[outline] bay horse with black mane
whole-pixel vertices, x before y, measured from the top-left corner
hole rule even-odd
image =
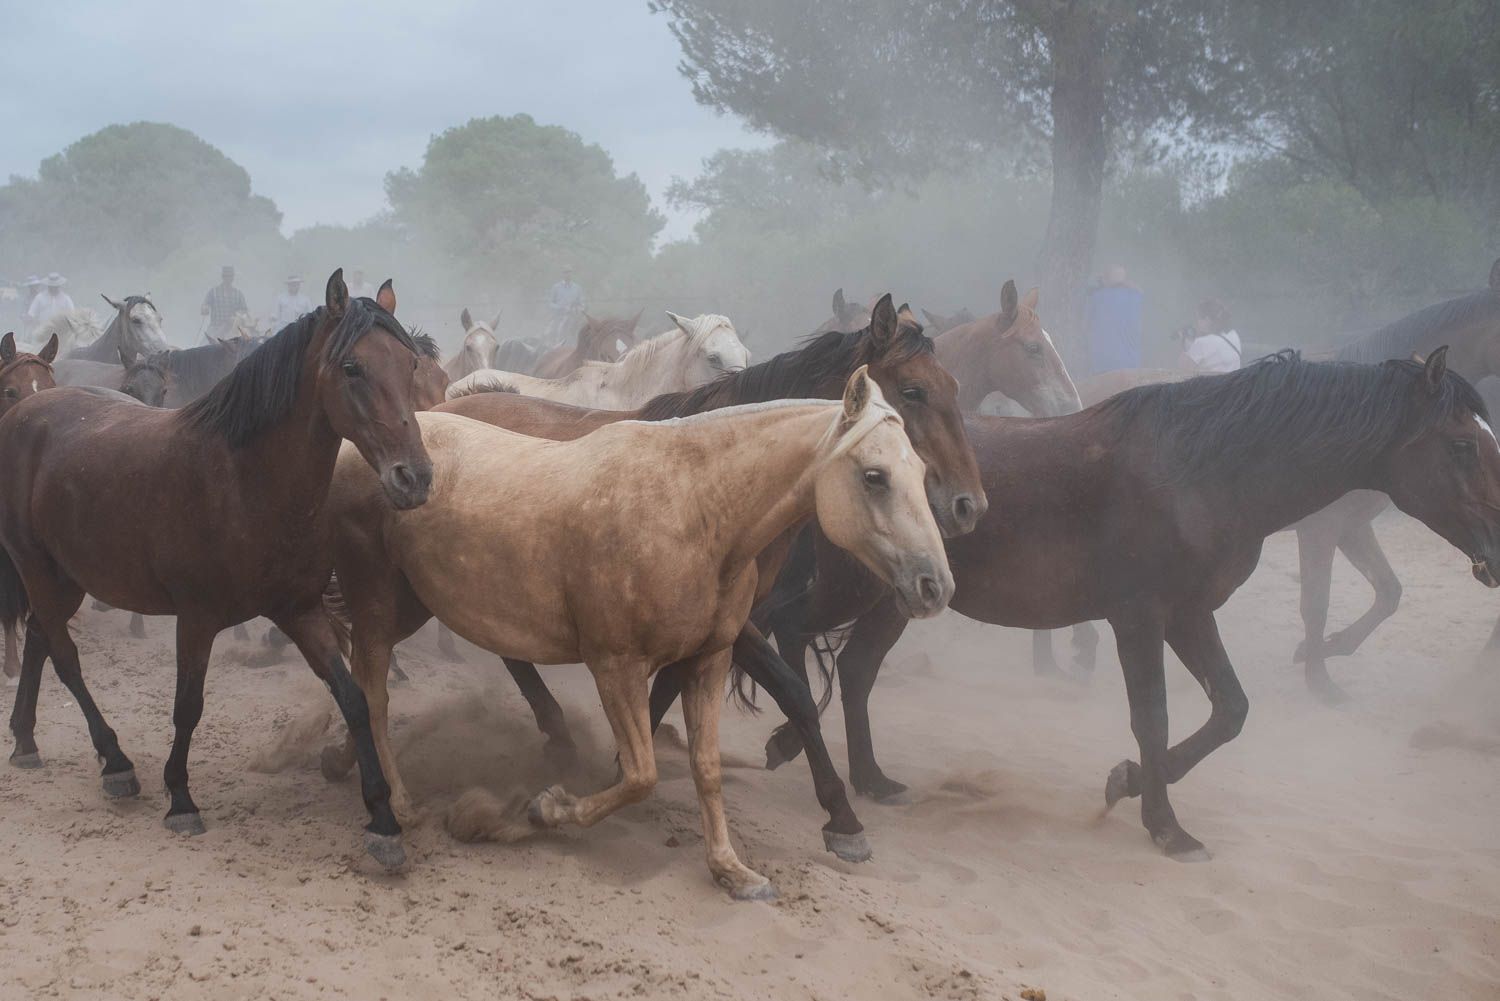
[[[692,390],[659,396],[635,412],[590,410],[510,393],[483,393],[453,400],[437,408],[535,437],[569,441],[621,420],[661,421],[739,405],[783,399],[840,398],[851,375],[863,365],[902,420],[913,447],[926,466],[925,491],[938,525],[946,536],[970,530],[987,505],[957,405],[958,383],[936,362],[933,345],[917,325],[900,321],[888,294],[877,303],[868,327],[852,332],[831,332],[814,336],[805,345]],[[823,829],[825,845],[845,860],[864,861],[871,852],[817,727],[817,709],[805,680],[792,672],[752,623],[743,629],[734,645],[734,661],[775,693],[785,712],[795,705],[794,718],[811,722],[805,732],[818,800],[831,817]],[[570,753],[574,744],[562,711],[532,664],[509,657],[504,660],[555,752]],[[758,600],[765,598],[795,533],[794,528],[760,554]],[[334,778],[353,764],[350,753],[331,748],[324,758],[324,772]],[[689,664],[673,664],[657,674],[672,674],[671,691],[680,691]],[[653,721],[661,718],[653,703]]]
[[[351,299],[339,270],[327,282],[325,304],[266,341],[209,394],[181,410],[156,410],[110,390],[78,388],[51,391],[20,402],[0,420],[0,523],[0,616],[12,623],[29,610],[22,674],[10,725],[17,741],[11,764],[31,768],[41,764],[34,737],[38,689],[47,657],[80,706],[103,767],[103,786],[110,797],[139,794],[134,768],[85,685],[68,622],[87,592],[120,609],[176,617],[177,671],[173,745],[163,773],[171,804],[164,823],[174,832],[201,833],[205,827],[187,786],[190,739],[202,713],[205,674],[215,635],[230,626],[264,614],[289,635],[332,692],[359,747],[363,795],[371,815],[366,849],[387,865],[405,857],[370,733],[367,705],[344,665],[320,601],[333,562],[323,510],[342,439],[349,439],[378,474],[389,503],[404,510],[424,503],[433,475],[410,404],[417,361],[411,337],[394,317],[395,295],[388,281],[375,300]]]
[[[636,330],[644,309],[632,316],[624,318],[596,318],[585,315],[585,322],[579,329],[574,346],[558,345],[541,356],[536,362],[531,374],[540,379],[554,379],[563,377],[590,361],[614,362],[637,343]]]
[[[950,607],[983,623],[1046,630],[1097,619],[1109,620],[1115,634],[1141,760],[1118,764],[1106,781],[1106,805],[1140,795],[1143,824],[1166,854],[1181,859],[1204,857],[1203,846],[1178,825],[1166,788],[1240,731],[1249,706],[1218,633],[1214,613],[1255,570],[1264,539],[1353,490],[1378,490],[1472,559],[1474,576],[1490,588],[1500,584],[1500,452],[1482,400],[1470,384],[1446,368],[1446,349],[1438,348],[1423,364],[1395,360],[1376,365],[1305,361],[1287,352],[1235,372],[1131,390],[1073,416],[1040,420],[972,416],[967,423],[993,507],[972,533],[947,541],[956,588]],[[820,546],[811,594],[773,613],[771,625],[784,656],[796,663],[812,635],[855,620],[837,661],[854,788],[881,799],[906,789],[886,776],[875,761],[866,703],[882,660],[905,629],[906,619],[887,597],[870,609],[866,595],[829,593],[823,585],[836,552]],[[1199,731],[1169,748],[1163,652],[1164,640],[1201,684],[1213,709]],[[792,747],[798,734],[787,730],[771,741]]]
[[[59,349],[59,339],[55,332],[37,354],[18,351],[14,333],[8,331],[0,341],[0,418],[22,400],[43,390],[56,387],[52,368]],[[16,630],[12,623],[6,622],[4,626],[4,652],[3,673],[5,677],[17,677],[19,670]]]

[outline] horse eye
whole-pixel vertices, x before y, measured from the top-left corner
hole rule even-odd
[[[361,368],[357,361],[349,360],[342,363],[341,369],[345,375],[352,378],[357,377],[361,374]]]
[[[1455,439],[1450,442],[1450,449],[1458,456],[1464,458],[1472,457],[1475,453],[1476,449],[1475,442],[1466,438]]]
[[[884,490],[888,485],[888,481],[887,476],[884,470],[871,468],[864,471],[863,476],[866,487],[872,490]]]
[[[709,364],[715,367],[720,367],[722,364],[722,359],[721,355],[716,353],[708,355],[708,360]]]
[[[902,398],[912,402],[923,402],[926,398],[926,392],[922,387],[916,386],[909,386],[901,389],[900,392]]]
[[[1034,342],[1028,342],[1025,347],[1026,352],[1033,357],[1039,357],[1044,353],[1041,344]]]
[[[6,388],[3,394],[8,398],[14,399],[19,397],[19,392],[14,388]]]

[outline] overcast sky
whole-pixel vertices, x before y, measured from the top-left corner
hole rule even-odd
[[[636,172],[670,220],[667,236],[688,235],[692,219],[671,213],[661,196],[673,175],[696,175],[702,159],[723,146],[763,146],[768,140],[694,102],[688,82],[676,71],[681,54],[663,16],[650,14],[645,0],[552,0],[488,3],[428,0],[421,3],[253,0],[236,4],[101,0],[0,1],[0,138],[0,176],[34,175],[40,160],[106,124],[143,120],[169,122],[190,129],[248,169],[256,192],[271,197],[283,212],[286,232],[318,222],[356,223],[384,207],[383,176],[392,168],[418,165],[430,136],[473,117],[528,112],[542,123],[563,125],[610,152],[620,173]]]

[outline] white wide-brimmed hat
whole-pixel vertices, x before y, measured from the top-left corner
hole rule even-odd
[[[33,287],[42,285],[43,281],[39,276],[32,274],[27,277],[23,283],[23,287]]]
[[[50,288],[59,288],[67,284],[67,279],[56,271],[48,274],[45,280],[45,285]]]
[[[285,279],[285,283],[289,284],[294,283],[303,283],[304,279],[300,276],[294,274],[289,276]]]

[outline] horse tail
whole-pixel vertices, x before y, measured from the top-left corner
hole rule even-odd
[[[335,635],[342,654],[346,659],[352,656],[352,619],[336,573],[331,573],[322,595],[323,608]]]
[[[29,602],[24,583],[9,553],[0,546],[0,620],[7,629],[14,630],[29,610]]]

